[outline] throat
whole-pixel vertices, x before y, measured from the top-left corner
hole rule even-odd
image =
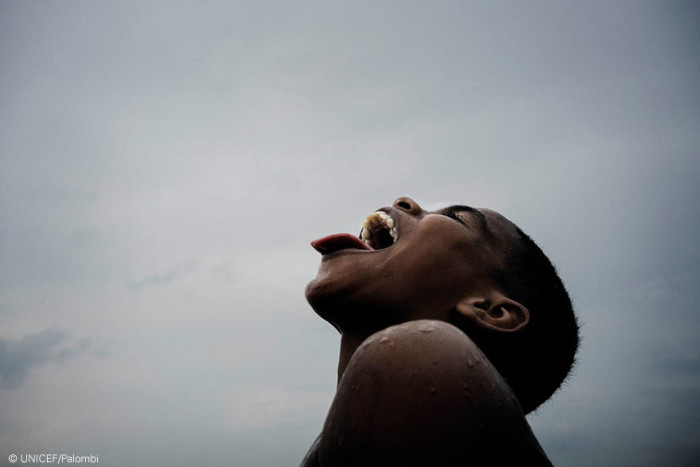
[[[341,337],[340,349],[338,367],[338,384],[340,384],[341,379],[352,357],[357,349],[362,343],[371,333],[367,333],[366,335],[344,334]]]

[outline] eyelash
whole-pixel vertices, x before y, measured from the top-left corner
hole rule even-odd
[[[462,219],[457,216],[457,212],[453,210],[449,210],[444,213],[445,216],[450,218],[458,222],[463,225],[466,225],[466,222]]]

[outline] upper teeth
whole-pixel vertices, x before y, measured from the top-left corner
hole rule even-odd
[[[369,245],[372,246],[370,239],[372,227],[378,226],[387,228],[395,244],[397,237],[397,232],[394,219],[385,212],[381,211],[376,211],[368,216],[362,225],[362,228],[360,236],[363,241]]]

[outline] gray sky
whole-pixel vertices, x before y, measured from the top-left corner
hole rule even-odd
[[[303,287],[315,274],[320,256],[307,244],[314,238],[341,231],[357,232],[366,214],[407,194],[429,209],[457,202],[496,209],[523,227],[553,259],[569,288],[583,324],[583,345],[574,377],[553,400],[528,419],[554,463],[561,466],[692,465],[700,460],[700,344],[698,340],[700,185],[699,9],[690,2],[338,2],[0,1],[0,413],[0,466],[11,453],[51,452],[99,455],[100,465],[189,465],[296,466],[320,428],[334,392],[338,337],[305,303]]]

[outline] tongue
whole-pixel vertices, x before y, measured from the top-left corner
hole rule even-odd
[[[372,250],[371,247],[357,237],[346,233],[342,234],[338,234],[330,235],[320,239],[311,242],[311,246],[323,255],[329,254],[342,249],[351,249]]]

